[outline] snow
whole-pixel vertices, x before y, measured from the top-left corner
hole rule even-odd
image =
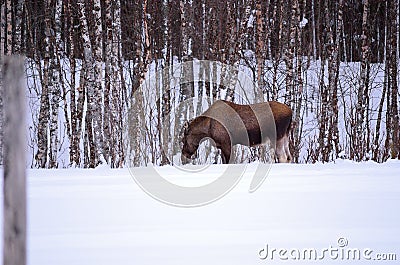
[[[307,24],[308,23],[308,19],[304,17],[303,18],[300,22],[299,25],[300,28],[304,28]]]
[[[142,191],[133,180],[128,169],[111,169],[104,165],[92,170],[86,169],[28,170],[28,264],[98,264],[276,264],[281,261],[275,253],[274,260],[259,258],[260,250],[267,248],[298,249],[313,248],[320,250],[331,247],[338,247],[338,240],[346,240],[349,248],[371,249],[374,253],[395,253],[400,260],[400,214],[398,204],[400,200],[399,161],[391,160],[382,164],[371,162],[356,163],[345,160],[338,160],[334,163],[324,164],[273,164],[266,180],[255,193],[247,192],[257,163],[249,164],[243,178],[233,190],[215,203],[195,208],[182,208],[166,205],[152,198]],[[182,183],[188,176],[183,173],[177,174],[175,168],[167,166],[156,169],[167,176],[169,181]],[[213,181],[223,165],[211,165],[205,174],[198,174],[202,186],[205,180]],[[317,264],[381,264],[382,262],[367,260],[333,261],[327,257]],[[294,261],[288,260],[286,264],[308,264],[309,261],[298,260]]]
[[[252,10],[252,11],[249,17],[247,24],[247,28],[253,28],[253,26],[255,19],[255,15],[254,17],[255,10]]]

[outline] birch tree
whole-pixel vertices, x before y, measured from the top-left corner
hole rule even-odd
[[[102,115],[102,62],[102,44],[101,11],[100,0],[94,1],[93,12],[93,16],[95,20],[94,27],[94,34],[95,38],[92,42],[90,38],[89,31],[85,8],[85,0],[78,0],[79,16],[79,20],[82,28],[83,50],[85,63],[87,74],[84,82],[87,95],[88,107],[87,114],[85,118],[87,132],[86,137],[90,152],[89,154],[89,167],[95,167],[104,160],[103,153]]]
[[[0,4],[0,55],[2,59],[5,54],[6,35],[6,27],[5,29],[6,22],[6,6],[5,1],[1,1]]]
[[[14,46],[13,48],[14,54],[21,54],[23,53],[22,40],[22,22],[23,14],[24,0],[17,0],[15,4],[14,27],[14,31],[13,35],[14,41]]]
[[[121,83],[119,65],[121,49],[120,45],[121,41],[120,4],[119,0],[105,0],[105,25],[106,30],[105,51],[105,78],[104,101],[104,133],[105,153],[107,160],[112,167],[121,167],[124,158],[122,144],[122,106]]]
[[[5,37],[6,33],[4,25],[6,24],[5,15],[5,3],[2,1],[0,5],[0,18],[1,16],[0,27],[0,65],[2,65],[2,59],[5,55],[4,51],[5,45]],[[3,165],[3,87],[2,80],[3,82],[2,73],[2,67],[0,67],[0,165]]]
[[[94,68],[94,80],[93,84],[88,86],[88,104],[89,106],[91,119],[87,120],[92,123],[93,129],[93,138],[95,149],[95,153],[92,158],[92,166],[96,166],[100,163],[104,163],[104,156],[103,129],[102,125],[103,115],[103,110],[102,108],[103,104],[102,96],[103,92],[102,83],[103,77],[102,64],[103,60],[102,43],[102,28],[101,9],[100,0],[94,0],[93,14],[94,20],[94,38],[93,43],[94,47],[92,46],[93,50]]]
[[[293,105],[295,89],[296,85],[295,84],[294,63],[296,48],[296,35],[298,31],[299,22],[296,14],[298,7],[298,0],[287,1],[287,5],[291,5],[289,9],[291,11],[286,14],[284,24],[286,40],[284,56],[284,60],[286,68],[286,73],[285,80],[286,86],[285,103],[291,106]]]
[[[194,95],[193,71],[192,54],[192,44],[191,27],[192,27],[190,18],[191,18],[192,7],[189,0],[180,0],[180,17],[181,21],[182,43],[182,63],[180,89],[180,103],[193,97]]]
[[[325,43],[330,39],[329,37],[332,33],[330,14],[331,10],[329,8],[329,0],[324,0],[324,9],[325,19],[324,24],[326,25],[324,29],[327,33],[327,40],[323,38],[324,46],[325,46],[321,51],[321,66],[319,80],[320,101],[319,112],[319,124],[318,147],[318,155],[320,160],[327,162],[331,153],[332,147],[330,142],[329,144],[327,137],[329,134],[329,117],[330,119],[329,104],[330,98],[329,94],[330,92],[325,83],[325,65],[328,55],[329,43]]]
[[[161,157],[160,165],[165,165],[169,162],[168,158],[168,154],[172,147],[169,141],[170,137],[170,130],[165,128],[170,128],[171,122],[170,118],[171,104],[171,98],[170,79],[172,67],[170,66],[171,52],[171,44],[170,11],[170,7],[169,0],[163,0],[161,9],[162,17],[163,30],[162,35],[163,49],[162,58],[161,85],[162,83],[161,92],[161,106],[159,106],[158,112],[159,137]]]
[[[50,115],[50,101],[49,97],[50,93],[52,69],[51,62],[51,34],[52,30],[51,21],[51,17],[52,9],[51,2],[50,0],[46,2],[45,17],[45,40],[44,38],[45,46],[45,50],[43,64],[43,75],[41,96],[40,103],[40,109],[38,122],[37,137],[37,146],[38,150],[35,156],[36,162],[36,166],[42,168],[47,167],[48,163],[48,130]]]
[[[240,60],[242,57],[242,49],[245,44],[246,40],[247,28],[249,20],[251,13],[251,7],[250,2],[243,6],[244,12],[240,20],[240,24],[236,27],[236,13],[234,9],[234,5],[228,9],[228,15],[230,12],[230,27],[231,31],[229,36],[229,40],[227,50],[229,51],[228,56],[228,62],[230,66],[229,80],[229,84],[227,88],[226,98],[225,99],[229,101],[234,101],[235,88],[238,80],[238,75]]]
[[[327,43],[326,47],[327,51],[328,69],[328,84],[327,88],[328,92],[328,101],[327,108],[328,121],[327,142],[325,159],[326,163],[329,159],[326,155],[330,155],[332,159],[336,159],[337,155],[340,151],[338,129],[338,98],[337,94],[339,75],[340,53],[340,37],[341,33],[343,0],[339,0],[338,5],[335,5],[335,12],[326,12],[326,23],[328,23],[327,38]],[[336,31],[331,26],[334,20],[332,14],[337,14],[338,19],[337,20]]]
[[[356,118],[356,125],[354,133],[354,149],[355,159],[359,161],[363,160],[367,150],[368,146],[368,141],[366,141],[366,137],[370,138],[365,132],[365,130],[368,125],[365,125],[365,120],[368,118],[366,114],[369,107],[368,101],[369,87],[370,63],[370,46],[368,24],[370,10],[369,7],[369,1],[365,0],[363,6],[362,33],[362,48],[362,56],[360,74],[360,83],[357,95]]]
[[[59,145],[58,136],[58,126],[59,104],[61,96],[61,86],[62,80],[60,70],[61,70],[60,63],[63,48],[61,42],[61,20],[62,0],[55,1],[55,7],[52,5],[53,1],[49,0],[47,4],[48,14],[53,14],[54,9],[54,19],[50,19],[53,23],[49,22],[50,42],[52,42],[51,47],[49,74],[49,84],[50,104],[51,112],[49,128],[50,132],[49,168],[58,168],[58,149]]]
[[[398,24],[397,14],[399,6],[398,1],[390,1],[387,3],[388,13],[388,22],[389,20],[386,49],[386,62],[388,86],[387,95],[387,113],[386,118],[387,134],[385,142],[385,148],[390,151],[389,157],[393,158],[400,158],[399,149],[399,121],[398,98],[398,85],[397,81],[398,73],[397,51],[398,33],[399,28]]]
[[[12,31],[12,1],[10,0],[5,0],[6,26],[5,24],[6,30],[6,37],[5,54],[7,55],[11,55],[12,53]]]
[[[66,4],[65,12],[65,16],[69,25],[68,35],[68,39],[70,44],[69,61],[71,71],[70,86],[70,107],[69,105],[70,113],[70,131],[69,135],[70,139],[70,151],[69,155],[70,165],[76,167],[81,166],[81,153],[79,144],[81,139],[82,129],[83,111],[83,107],[85,99],[85,87],[84,80],[80,81],[79,87],[76,87],[77,83],[75,78],[76,70],[76,47],[74,37],[74,31],[73,29],[77,27],[74,14],[72,12],[74,5],[72,0],[68,0]],[[85,72],[85,67],[83,67],[82,71]]]
[[[257,38],[256,45],[256,49],[257,71],[257,83],[259,88],[263,91],[264,91],[264,75],[263,77],[264,69],[264,65],[266,57],[265,53],[266,53],[265,49],[264,38],[265,37],[264,33],[265,29],[264,22],[262,11],[262,2],[263,1],[259,0],[256,3],[256,34]],[[267,1],[267,5],[269,5],[269,1]]]
[[[180,0],[180,11],[181,33],[182,44],[181,53],[182,57],[180,79],[179,85],[180,85],[179,101],[180,107],[177,114],[175,118],[175,126],[174,133],[175,131],[174,139],[179,139],[180,129],[185,121],[188,120],[194,116],[194,107],[190,101],[194,96],[194,80],[192,50],[192,34],[191,25],[192,21],[190,20],[193,12],[190,0]],[[174,148],[174,154],[179,150],[178,142],[176,142]]]
[[[139,166],[141,161],[141,151],[142,145],[141,140],[141,130],[144,125],[143,110],[143,95],[139,88],[143,84],[148,68],[151,53],[150,48],[150,44],[149,33],[146,16],[147,12],[147,0],[140,0],[135,10],[136,12],[136,18],[133,25],[139,29],[139,34],[136,35],[135,44],[136,48],[135,57],[135,63],[133,73],[132,95],[134,95],[131,106],[129,118],[131,127],[130,130],[130,134],[131,160],[133,165]]]

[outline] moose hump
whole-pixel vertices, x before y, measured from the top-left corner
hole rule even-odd
[[[274,101],[246,105],[242,105],[223,100],[218,100],[213,104],[202,114],[191,121],[185,123],[182,140],[182,161],[185,162],[195,154],[202,139],[207,138],[211,138],[215,143],[217,148],[221,149],[223,163],[230,163],[232,147],[237,144],[249,146],[255,146],[264,144],[268,141],[274,142],[276,139],[275,158],[277,162],[290,162],[292,159],[289,149],[289,132],[291,127],[292,117],[292,111],[287,105]]]

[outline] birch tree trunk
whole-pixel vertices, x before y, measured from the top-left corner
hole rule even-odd
[[[325,65],[327,57],[327,48],[320,49],[321,62],[321,66],[319,80],[320,103],[319,110],[319,129],[318,142],[317,155],[319,160],[324,161],[329,161],[329,154],[331,149],[327,149],[326,147],[329,143],[328,144],[327,139],[329,124],[329,92],[325,83]],[[324,25],[326,25],[323,30],[327,31],[331,30],[330,26],[329,5],[329,0],[324,0],[324,8],[325,18]],[[327,46],[325,38],[320,41]]]
[[[328,96],[327,113],[328,117],[327,132],[326,160],[323,161],[327,162],[331,159],[336,159],[337,155],[340,151],[339,149],[338,120],[338,103],[337,90],[339,74],[339,68],[340,58],[339,56],[341,27],[341,11],[343,4],[343,0],[339,0],[337,8],[334,13],[338,13],[338,20],[335,32],[331,26],[328,26],[327,35],[328,40],[327,41],[328,77]],[[334,20],[333,19],[334,15],[331,14],[334,12],[326,12],[326,22],[328,25],[332,25]]]
[[[10,0],[5,0],[6,10],[6,37],[5,54],[7,55],[11,55],[12,53],[12,10],[12,1]]]
[[[147,0],[140,0],[136,10],[137,17],[135,20],[135,27],[140,28],[141,34],[136,35],[136,40],[135,44],[136,48],[134,72],[134,76],[132,88],[132,93],[134,96],[129,119],[132,126],[130,136],[131,155],[132,164],[135,166],[139,166],[141,161],[142,152],[141,147],[142,142],[141,139],[141,128],[142,130],[144,120],[143,116],[143,94],[139,89],[145,79],[145,76],[148,70],[150,55],[150,45],[149,34],[146,17],[147,11]]]
[[[188,0],[180,0],[180,11],[182,46],[182,58],[180,80],[180,87],[179,104],[182,104],[177,117],[175,119],[175,133],[174,140],[179,138],[180,129],[185,121],[194,116],[194,106],[190,103],[190,99],[194,98],[194,84],[192,54],[192,46],[191,44],[192,40],[190,19],[192,10],[192,6]],[[174,153],[176,153],[179,149],[177,140],[174,147]]]
[[[60,62],[62,49],[61,40],[61,19],[62,1],[60,0],[55,1],[55,16],[53,19],[50,15],[53,11],[52,0],[47,1],[47,13],[50,21],[54,21],[54,24],[50,22],[48,23],[50,35],[50,42],[54,42],[50,46],[51,51],[50,52],[49,82],[50,104],[51,112],[49,130],[50,128],[50,137],[49,168],[58,168],[58,162],[58,124],[59,104],[61,97],[61,89],[60,87],[61,83]]]
[[[180,0],[181,21],[182,43],[182,63],[180,89],[181,87],[180,96],[180,102],[182,102],[193,97],[194,97],[194,91],[192,54],[192,47],[191,43],[192,39],[191,34],[191,26],[188,21],[190,21],[190,13],[192,12],[190,3],[186,0]]]
[[[121,84],[118,66],[119,66],[120,42],[120,5],[119,0],[106,0],[105,3],[106,36],[105,47],[105,79],[104,102],[104,145],[106,159],[112,167],[118,167],[122,165],[123,155],[122,147],[120,145],[120,139],[122,139],[122,120],[121,113],[122,103],[120,91],[121,91]]]
[[[14,23],[14,31],[13,35],[14,41],[13,53],[16,54],[21,54],[23,53],[22,40],[22,24],[23,12],[24,0],[17,0],[15,4],[15,8]]]
[[[1,16],[0,25],[0,165],[3,165],[3,124],[3,72],[3,60],[5,53],[4,54],[5,42],[5,36],[6,31],[4,25],[6,24],[5,7],[6,7],[5,3],[1,2],[0,5],[0,18]]]
[[[375,130],[375,136],[373,146],[373,160],[377,162],[381,162],[383,161],[383,157],[380,153],[380,145],[379,147],[380,134],[382,119],[383,108],[387,91],[387,86],[384,82],[383,86],[382,93],[379,106],[378,113]]]
[[[271,56],[271,60],[273,60],[273,68],[272,93],[271,100],[277,100],[278,96],[278,80],[277,82],[278,76],[278,69],[280,62],[281,53],[281,49],[276,49],[272,50],[270,45],[269,48]],[[283,21],[282,16],[280,16],[279,20],[277,15],[280,8],[278,5],[280,3],[278,0],[276,3],[275,1],[273,8],[272,17],[270,21],[270,25],[271,31],[276,27],[276,23],[278,26],[277,32],[278,38],[278,45],[277,45],[279,48],[279,40],[281,39],[281,35],[283,30]]]
[[[82,115],[78,115],[79,111],[77,106],[81,105],[77,101],[79,102],[78,98],[82,98],[85,94],[81,92],[84,87],[84,82],[81,83],[78,89],[76,87],[76,82],[75,75],[76,71],[75,50],[74,31],[71,29],[75,28],[75,22],[74,17],[72,13],[72,0],[68,0],[66,4],[66,13],[65,15],[68,20],[70,27],[68,33],[68,37],[70,45],[69,61],[70,65],[71,72],[70,87],[70,119],[71,123],[70,128],[71,131],[69,135],[70,137],[70,165],[77,168],[80,164],[80,151],[79,144],[81,137]],[[81,104],[82,108],[80,113],[83,113],[83,104]]]
[[[85,8],[85,0],[79,0],[77,4],[79,11],[79,20],[81,25],[82,31],[84,61],[83,65],[85,66],[84,71],[85,75],[84,80],[85,89],[87,93],[87,100],[94,100],[91,99],[94,90],[93,86],[95,75],[93,66],[94,62],[92,51],[92,46],[89,35],[87,22]],[[91,127],[88,123],[91,123],[92,119],[92,105],[90,105],[87,111],[85,119],[85,123],[90,126],[86,126],[85,131],[87,132],[86,135],[88,135]],[[95,167],[97,162],[95,153],[85,152],[89,156],[85,162],[85,164],[91,167]],[[90,139],[87,144],[91,145],[95,144]],[[87,147],[86,143],[84,146]]]
[[[92,117],[92,121],[93,131],[95,151],[96,152],[94,161],[94,166],[104,162],[103,151],[104,146],[103,141],[103,128],[102,124],[103,116],[103,101],[102,96],[103,92],[102,85],[103,76],[102,65],[103,58],[102,51],[102,28],[101,9],[100,0],[94,0],[94,4],[93,13],[95,22],[94,25],[94,37],[93,44],[94,72],[94,79],[93,85],[88,87],[88,102]]]
[[[256,34],[257,38],[256,49],[257,71],[257,80],[258,88],[264,91],[264,75],[263,77],[264,69],[264,63],[266,58],[265,53],[265,47],[263,39],[265,35],[264,34],[264,22],[262,14],[262,2],[261,0],[257,0],[256,7]]]
[[[229,45],[228,49],[229,51],[229,55],[228,60],[230,68],[229,77],[229,84],[227,88],[226,100],[230,101],[234,101],[235,88],[238,80],[239,65],[242,54],[243,45],[245,44],[246,40],[247,27],[251,13],[251,7],[248,3],[247,5],[245,5],[244,13],[240,20],[239,28],[235,30],[236,26],[235,14],[234,5],[230,8],[231,18],[231,32],[229,38]]]
[[[294,112],[293,115],[294,124],[296,124],[292,130],[290,150],[294,162],[297,163],[299,158],[302,134],[302,130],[303,122],[301,118],[302,105],[303,97],[303,79],[302,75],[303,63],[303,52],[302,31],[303,27],[299,25],[303,18],[299,2],[295,6],[295,12],[291,17],[295,19],[294,22],[297,26],[296,27],[296,46],[295,53],[296,59],[295,66],[296,80],[294,89],[293,94],[293,99],[292,108]],[[303,3],[303,9],[305,9],[306,0]]]
[[[49,131],[49,123],[51,110],[50,101],[50,93],[53,91],[52,86],[53,77],[52,76],[53,67],[51,58],[52,56],[52,52],[54,48],[51,40],[53,29],[52,30],[51,20],[52,22],[51,15],[52,11],[51,0],[47,0],[45,4],[45,37],[44,41],[45,45],[44,53],[43,66],[43,77],[41,87],[40,109],[39,113],[37,135],[37,147],[38,149],[35,156],[36,166],[40,168],[44,168],[48,167],[48,163],[51,159],[49,159],[49,141],[48,137]]]
[[[354,137],[355,141],[354,145],[355,155],[356,160],[359,161],[363,160],[367,151],[366,141],[366,137],[370,137],[365,134],[365,130],[368,125],[364,125],[366,117],[365,118],[366,110],[369,106],[367,104],[367,100],[369,92],[370,59],[370,46],[368,25],[369,13],[369,1],[365,0],[363,5],[362,38],[362,57],[360,73],[360,83],[357,95],[356,117],[356,122],[355,135]]]
[[[171,31],[169,23],[170,19],[170,12],[169,8],[168,1],[163,1],[162,14],[163,12],[163,22],[165,29],[163,37],[164,43],[164,48],[165,52],[163,55],[164,65],[163,63],[162,80],[162,84],[161,95],[162,99],[161,108],[161,119],[160,117],[161,126],[163,130],[159,132],[162,133],[160,141],[162,145],[161,156],[161,165],[165,165],[169,162],[168,157],[171,152],[172,147],[168,140],[170,139],[170,130],[164,128],[170,128],[171,124],[170,116],[171,106],[170,73],[171,69],[170,65],[171,41],[170,37]]]
[[[94,28],[96,38],[93,42],[94,48],[90,39],[88,25],[85,10],[85,0],[79,0],[78,2],[80,22],[82,29],[83,48],[85,64],[87,73],[85,80],[85,85],[87,94],[88,108],[86,119],[88,134],[87,132],[90,154],[89,163],[89,167],[96,167],[100,162],[103,157],[102,122],[102,99],[101,95],[102,91],[102,46],[101,15],[100,0],[95,0],[94,5],[93,14],[96,21]]]
[[[332,8],[329,1],[325,0],[324,3],[325,25],[326,39],[322,40],[324,43],[324,48],[321,52],[321,68],[320,85],[321,97],[319,144],[318,152],[322,161],[327,162],[336,158],[339,152],[338,117],[338,103],[337,90],[339,74],[340,53],[340,43],[339,38],[341,31],[341,9],[343,4],[343,0],[340,0],[336,8],[335,4]],[[325,60],[327,61],[328,73],[328,83],[326,86],[324,79],[325,73]],[[335,32],[333,28],[334,18],[338,13],[338,24]]]
[[[390,157],[393,159],[397,158],[400,159],[400,154],[399,150],[400,146],[399,139],[399,127],[398,94],[398,85],[397,81],[398,75],[397,49],[398,45],[398,31],[399,27],[397,24],[398,20],[396,16],[397,15],[399,6],[398,1],[394,1],[389,4],[388,16],[390,23],[389,29],[388,40],[388,57],[387,61],[388,69],[388,82],[390,93],[390,100],[388,100],[388,115],[390,115],[390,122],[388,126],[390,127],[390,138],[389,142],[390,146]]]
[[[285,36],[287,36],[287,40],[285,46],[284,59],[286,67],[286,76],[285,80],[286,86],[285,103],[293,107],[294,100],[295,88],[294,61],[296,45],[296,35],[298,32],[299,23],[298,18],[296,15],[297,10],[299,5],[298,0],[292,0],[291,4],[290,11],[286,16],[285,29]]]
[[[4,199],[3,213],[4,218],[3,231],[4,240],[3,255],[3,265],[22,265],[26,264],[26,168],[26,162],[25,157],[26,151],[25,124],[25,86],[23,85],[24,71],[22,59],[8,57],[4,59],[4,98],[5,96],[4,109],[5,126],[4,135],[5,139],[4,148],[4,185],[3,189]]]
[[[343,0],[339,0],[337,10],[338,15],[337,22],[335,42],[334,50],[334,54],[335,62],[333,66],[335,70],[335,73],[333,77],[333,82],[334,87],[332,93],[332,97],[331,106],[332,110],[331,129],[331,137],[333,142],[335,153],[335,159],[340,152],[341,152],[341,148],[339,144],[339,130],[338,126],[339,114],[338,97],[339,69],[340,64],[341,60],[341,51],[340,40],[343,33],[343,4],[344,4]]]
[[[311,0],[311,7],[312,25],[312,41],[313,59],[316,60],[317,60],[317,52],[316,35],[316,21],[315,10],[315,0]]]
[[[5,28],[6,22],[6,5],[4,1],[1,1],[0,4],[0,58],[3,58],[5,54],[6,35],[6,26]]]

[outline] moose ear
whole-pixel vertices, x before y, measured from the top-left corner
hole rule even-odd
[[[187,121],[186,120],[183,124],[183,125],[179,134],[181,139],[184,137],[187,131],[189,126],[189,122]]]
[[[184,132],[186,132],[189,127],[189,123],[190,124],[192,120],[188,120],[190,121],[186,121],[184,122],[182,127]]]

